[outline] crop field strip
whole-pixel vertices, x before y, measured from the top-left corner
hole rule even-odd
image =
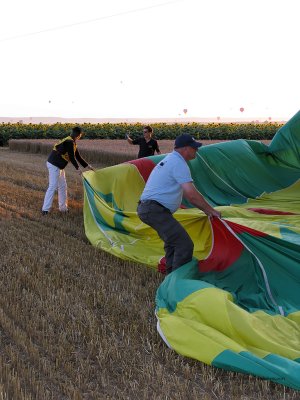
[[[299,399],[299,393],[275,384],[252,377],[213,368],[179,355],[167,348],[157,333],[154,312],[155,291],[164,277],[146,266],[118,259],[91,246],[85,237],[82,212],[83,191],[80,179],[74,170],[68,166],[66,171],[70,198],[70,215],[60,215],[55,206],[53,211],[45,217],[41,216],[40,210],[47,183],[47,174],[44,155],[23,153],[0,149],[0,271],[0,399],[16,400],[73,399],[205,399]]]
[[[84,139],[79,141],[78,142],[78,148],[82,156],[92,162],[101,163],[107,166],[116,164],[134,159],[137,157],[138,150],[138,146],[131,145],[125,140],[92,140]],[[57,140],[53,139],[13,139],[9,141],[9,146],[10,150],[15,151],[34,153],[48,154]],[[167,153],[173,150],[174,141],[170,140],[161,140],[159,143],[161,153]],[[221,141],[211,141],[208,143],[219,142]]]
[[[138,146],[131,145],[124,140],[118,140],[94,139],[96,140],[83,139],[78,142],[78,148],[82,156],[92,162],[94,162],[109,166],[128,161],[137,158]],[[9,147],[11,151],[29,152],[35,154],[41,153],[46,155],[49,154],[54,144],[59,139],[11,139],[9,142]],[[161,153],[164,154],[173,150],[174,144],[174,140],[160,140],[159,143]],[[228,140],[202,140],[203,146],[226,141]],[[262,140],[266,144],[270,143],[270,140]]]

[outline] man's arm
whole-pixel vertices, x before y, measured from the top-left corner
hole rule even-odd
[[[212,217],[217,217],[221,218],[221,213],[213,208],[204,198],[201,194],[196,188],[192,182],[188,182],[181,185],[183,189],[183,194],[186,199],[193,205],[198,208],[202,210],[207,216]]]
[[[79,166],[75,158],[74,149],[73,141],[66,140],[64,143],[65,148],[68,154],[70,162],[74,165],[75,169],[78,170],[79,168]]]
[[[158,144],[157,140],[156,142],[156,146],[155,151],[156,149],[157,154],[161,154]]]
[[[77,148],[75,154],[76,159],[81,165],[84,169],[85,168],[89,165],[88,164],[81,156]]]
[[[132,140],[128,134],[126,134],[126,138],[128,143],[131,144],[133,144],[133,138]]]
[[[87,168],[87,166],[90,170],[95,171],[95,169],[82,158],[78,150],[79,149],[76,149],[75,156],[76,158],[82,166],[83,168]]]

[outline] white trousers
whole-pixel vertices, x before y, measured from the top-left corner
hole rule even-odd
[[[67,185],[65,175],[65,169],[62,170],[48,162],[46,163],[49,173],[49,185],[45,195],[44,201],[42,209],[44,211],[49,211],[52,206],[53,200],[56,190],[58,191],[58,203],[60,211],[65,211],[68,209],[67,200]]]

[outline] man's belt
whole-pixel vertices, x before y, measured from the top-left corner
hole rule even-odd
[[[161,207],[166,208],[165,206],[164,206],[160,203],[158,201],[149,199],[150,200],[141,200],[137,203],[140,204],[155,204]]]

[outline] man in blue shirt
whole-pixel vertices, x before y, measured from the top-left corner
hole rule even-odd
[[[195,158],[197,150],[202,144],[198,142],[189,134],[182,134],[176,138],[174,151],[166,156],[153,170],[150,175],[140,199],[137,211],[140,218],[143,222],[155,229],[160,237],[164,242],[167,274],[192,260],[194,245],[192,240],[180,223],[171,215],[180,207],[183,196],[192,204],[201,210],[210,217],[221,217],[221,214],[211,206],[194,186],[190,171],[187,162]]]

